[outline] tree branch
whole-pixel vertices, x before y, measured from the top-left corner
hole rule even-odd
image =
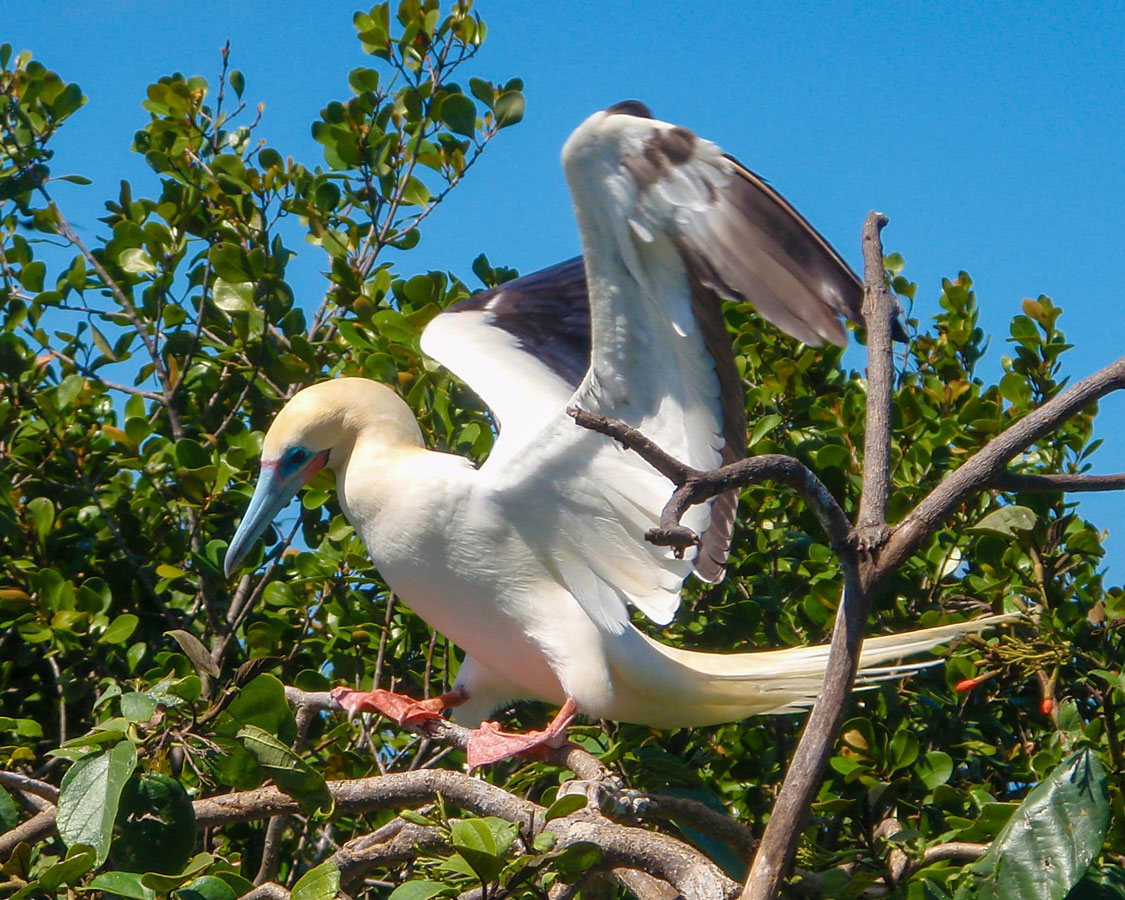
[[[985,487],[1011,492],[1097,492],[1119,490],[1125,490],[1125,474],[1099,475],[1061,474],[1046,475],[1020,474],[1006,471],[989,482]]]
[[[34,844],[46,838],[56,830],[56,819],[57,811],[56,807],[52,806],[39,812],[31,818],[12,829],[0,834],[0,860],[6,860],[18,844],[23,842]]]
[[[894,302],[886,288],[880,231],[887,217],[873,212],[868,214],[863,233],[866,281],[864,311],[868,324],[868,381],[864,473],[860,511],[855,532],[855,547],[861,558],[841,547],[844,588],[836,618],[822,686],[803,731],[754,858],[741,900],[772,900],[777,894],[793,860],[803,824],[833,748],[855,680],[874,587],[860,572],[886,537],[886,509],[889,492],[889,451],[893,374],[891,323],[895,313]]]
[[[894,365],[892,351],[892,328],[897,306],[888,289],[880,233],[888,220],[882,213],[870,212],[865,221],[862,233],[865,287],[863,311],[867,334],[867,395],[862,489],[857,524],[861,545],[871,549],[880,546],[887,536],[886,515],[890,492],[890,447]]]
[[[796,458],[777,454],[765,454],[744,459],[705,473],[683,464],[659,447],[640,431],[616,420],[575,408],[566,411],[581,426],[613,438],[634,452],[664,475],[677,487],[662,511],[660,528],[649,530],[645,537],[653,543],[683,549],[697,543],[698,538],[679,522],[687,509],[710,498],[747,485],[770,480],[785,484],[797,492],[813,512],[832,546],[837,546],[848,536],[850,525],[840,505],[816,475]]]
[[[870,584],[879,583],[897,569],[942,523],[951,512],[969,496],[987,488],[1001,485],[1009,478],[1031,478],[1072,479],[1081,476],[1021,476],[1006,472],[1004,468],[1010,460],[1083,409],[1109,393],[1125,388],[1125,356],[1057,395],[996,436],[933,489],[893,530],[868,578]],[[1051,490],[1061,489],[1052,485]]]

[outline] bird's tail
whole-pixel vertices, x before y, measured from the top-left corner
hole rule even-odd
[[[730,654],[698,652],[666,646],[630,627],[613,642],[611,665],[613,669],[615,718],[663,728],[701,726],[736,721],[751,715],[791,712],[810,706],[821,689],[829,648],[827,644],[770,651]],[[1019,615],[994,615],[954,624],[865,639],[856,685],[863,686],[884,680],[899,678],[940,662],[936,660],[901,662],[903,658],[922,653],[962,635],[981,631],[1018,619]]]

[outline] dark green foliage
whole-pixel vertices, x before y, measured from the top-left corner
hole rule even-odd
[[[297,387],[334,374],[363,375],[393,384],[416,411],[430,445],[483,458],[495,433],[478,399],[419,354],[419,332],[439,309],[470,292],[453,274],[412,272],[408,257],[383,251],[413,247],[426,217],[494,136],[523,115],[522,83],[467,76],[486,29],[464,2],[443,13],[432,0],[357,12],[353,22],[373,67],[353,70],[311,129],[324,150],[319,166],[258,143],[247,111],[254,80],[223,66],[218,82],[172,74],[151,85],[144,105],[152,118],[133,140],[155,174],[145,185],[123,184],[86,246],[52,200],[52,135],[85,102],[80,89],[26,55],[0,49],[0,765],[63,785],[59,837],[18,847],[2,869],[0,896],[20,897],[81,887],[128,897],[224,898],[244,894],[259,865],[264,823],[228,824],[199,839],[184,801],[273,782],[302,804],[282,835],[278,878],[301,900],[332,896],[340,882],[330,845],[379,828],[396,811],[329,817],[325,783],[434,764],[441,751],[392,726],[349,725],[342,716],[320,716],[300,727],[285,700],[284,685],[319,691],[338,683],[437,693],[455,678],[458,653],[389,595],[337,505],[328,475],[318,477],[232,584],[220,572],[226,545],[249,498],[264,428]],[[1123,897],[1121,870],[1108,864],[1125,853],[1125,761],[1121,752],[1123,593],[1103,586],[1101,535],[1062,494],[991,494],[968,501],[890,581],[872,616],[871,631],[907,630],[986,611],[1031,610],[1035,622],[961,643],[946,664],[857,696],[800,846],[798,864],[826,896],[853,897],[884,877],[890,844],[919,864],[927,847],[952,841],[1027,843],[1012,810],[1056,783],[1067,758],[1106,772],[1110,822],[1103,847],[1090,827],[1067,878],[1093,854],[1095,866],[1071,896]],[[977,325],[977,300],[968,274],[943,283],[938,316],[917,331],[901,362],[895,402],[892,522],[991,437],[1062,388],[1066,340],[1050,299],[1027,300],[1012,323],[998,384],[977,371],[990,341]],[[791,646],[826,640],[840,594],[841,574],[812,514],[792,491],[765,484],[745,490],[729,575],[721,586],[691,585],[681,613],[660,639],[715,651]],[[753,453],[791,453],[813,468],[850,513],[857,507],[862,468],[864,380],[841,367],[839,350],[805,348],[764,325],[745,304],[726,307],[746,390]],[[611,723],[579,726],[575,736],[640,790],[690,797],[731,813],[760,833],[798,735],[797,716],[670,733]],[[580,882],[602,859],[592,843],[556,850],[549,828],[525,845],[503,819],[469,818],[441,804],[402,816],[408,823],[440,830],[445,848],[380,874],[370,894],[417,900],[482,888],[540,897],[555,882]],[[1019,456],[1012,468],[1025,473],[1085,472],[1091,464],[1093,408]],[[996,850],[974,867],[944,861],[915,869],[897,897],[987,896],[976,884],[1007,866]],[[571,774],[539,763],[497,765],[485,777],[564,816],[578,807],[557,789]],[[295,297],[286,279],[292,253],[313,253],[328,276],[322,298]],[[671,825],[737,876],[744,860],[686,820]],[[916,291],[897,256],[886,260],[895,290],[910,303]],[[516,274],[480,256],[472,270],[488,286]],[[1102,815],[1094,787],[1066,799],[1067,808]],[[29,815],[0,791],[0,822],[6,830]],[[523,707],[516,724],[541,724],[543,709]],[[893,817],[901,828],[876,838],[879,824]],[[296,233],[312,247],[286,245]]]

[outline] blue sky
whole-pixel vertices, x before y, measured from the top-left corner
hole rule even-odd
[[[530,271],[578,253],[578,240],[557,157],[567,134],[591,112],[626,97],[646,100],[658,117],[686,125],[731,152],[779,188],[859,268],[859,227],[868,208],[882,209],[892,220],[884,235],[887,249],[901,252],[920,291],[916,313],[925,320],[935,309],[941,278],[967,269],[975,281],[985,329],[994,335],[991,370],[998,372],[1008,321],[1023,297],[1046,293],[1066,310],[1060,324],[1074,344],[1067,370],[1076,379],[1121,356],[1125,223],[1125,12],[1121,6],[1078,2],[1048,10],[1017,3],[736,4],[667,2],[523,3],[477,0],[490,35],[470,74],[501,81],[518,74],[526,82],[527,112],[524,123],[502,134],[425,229],[422,244],[402,261],[405,275],[431,268],[452,270],[471,282],[470,261],[483,250],[492,262]],[[327,101],[347,97],[347,71],[370,63],[352,34],[353,3],[172,2],[24,0],[7,4],[0,36],[81,85],[90,100],[59,137],[54,171],[85,173],[95,185],[60,192],[71,218],[96,234],[100,203],[127,177],[137,194],[152,193],[153,177],[129,147],[132,133],[148,119],[140,105],[147,83],[174,70],[216,79],[221,45],[230,38],[233,64],[247,76],[246,99],[267,104],[260,133],[270,145],[312,166],[322,160],[308,128]],[[1125,576],[1125,504],[1113,494],[1083,499],[1082,513],[1110,531],[1111,582]],[[1096,472],[1125,471],[1125,400],[1114,396],[1102,404]],[[324,290],[312,253],[294,285],[312,301]]]

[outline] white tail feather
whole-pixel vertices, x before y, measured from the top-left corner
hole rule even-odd
[[[737,721],[751,715],[791,712],[810,706],[820,691],[829,649],[828,644],[779,650],[732,654],[706,653],[670,647],[654,641],[632,627],[609,643],[614,690],[611,710],[584,710],[592,714],[659,727],[690,727]],[[857,685],[861,687],[905,676],[941,662],[933,660],[886,665],[929,650],[962,635],[981,631],[1018,619],[1016,615],[995,615],[954,624],[866,639],[861,654]]]

